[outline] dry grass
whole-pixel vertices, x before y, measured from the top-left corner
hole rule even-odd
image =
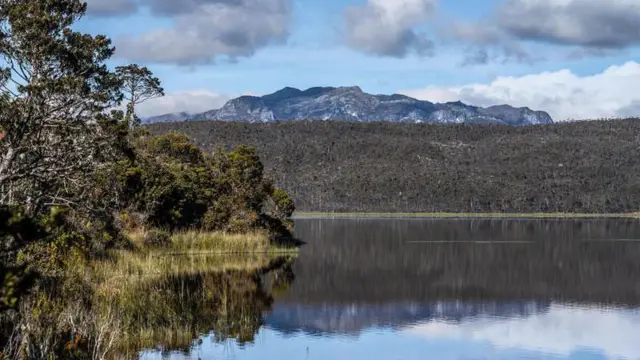
[[[260,252],[265,253],[269,251],[270,247],[269,235],[265,232],[253,232],[245,234],[236,234],[221,232],[188,231],[175,234],[172,237],[172,243],[171,250],[183,252],[200,252],[204,251],[208,252],[231,253],[255,253]]]
[[[259,269],[268,265],[272,258],[269,254],[249,254],[241,256],[236,255],[200,254],[191,254],[183,255],[165,254],[158,252],[141,253],[133,251],[120,251],[112,253],[114,258],[92,262],[91,271],[100,292],[116,295],[122,290],[141,280],[145,280],[156,277],[162,277],[168,275],[179,275],[196,274],[206,272],[220,272],[232,270],[244,270],[248,271]]]
[[[222,232],[190,231],[185,231],[176,233],[171,236],[171,245],[163,249],[149,249],[145,247],[144,241],[146,230],[142,229],[127,234],[129,239],[137,251],[147,252],[151,251],[166,254],[226,254],[287,253],[295,252],[295,249],[279,246],[271,243],[267,231],[256,231],[242,234]]]
[[[255,232],[247,234],[233,234],[221,232],[210,232],[192,231],[177,233],[171,237],[172,242],[168,248],[156,249],[145,248],[143,240],[145,236],[144,229],[127,234],[133,245],[133,250],[120,250],[112,252],[110,258],[91,262],[88,272],[100,295],[115,296],[123,294],[132,286],[140,281],[170,275],[182,275],[235,270],[253,271],[265,267],[278,255],[295,255],[297,250],[271,245],[266,232]]]

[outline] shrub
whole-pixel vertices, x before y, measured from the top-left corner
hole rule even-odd
[[[219,204],[215,204],[211,206],[205,214],[202,221],[202,230],[209,231],[224,229],[229,222],[231,215],[227,208]]]
[[[144,226],[154,227],[177,231],[191,229],[210,231],[219,230],[237,232],[243,232],[265,227],[264,216],[269,215],[275,221],[282,221],[291,216],[294,209],[293,202],[283,190],[274,187],[271,181],[264,176],[263,166],[254,148],[241,146],[229,152],[219,149],[210,154],[193,145],[186,136],[178,133],[170,133],[156,137],[141,136],[135,139],[136,158],[131,164],[119,168],[120,173],[117,177],[127,212],[143,214]],[[270,229],[282,228],[278,226],[269,226]]]
[[[274,211],[273,209],[274,216],[280,219],[285,219],[290,218],[295,210],[295,206],[293,200],[289,196],[284,190],[275,187],[271,195],[271,199],[275,206]]]
[[[144,236],[143,242],[144,246],[151,248],[168,248],[171,244],[171,237],[169,233],[165,231],[157,229],[153,229],[146,232]]]
[[[259,217],[257,213],[250,211],[246,211],[242,212],[239,212],[232,215],[228,222],[226,231],[233,233],[246,233],[253,229],[257,227]]]

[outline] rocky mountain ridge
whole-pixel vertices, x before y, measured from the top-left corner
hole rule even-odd
[[[222,108],[191,115],[186,113],[168,114],[147,118],[142,121],[146,123],[214,120],[232,122],[244,122],[255,123],[281,121],[323,120],[367,122],[440,123],[469,123],[519,125],[549,124],[554,122],[549,114],[543,111],[535,111],[526,107],[516,108],[509,105],[499,105],[486,108],[468,105],[461,102],[435,103],[419,100],[403,95],[374,95],[363,92],[359,87],[315,87],[303,91],[292,87],[286,87],[278,92],[263,96],[242,96],[228,101]]]

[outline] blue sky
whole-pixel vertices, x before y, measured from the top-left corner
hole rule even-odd
[[[112,38],[117,49],[112,65],[134,62],[148,66],[163,82],[169,96],[144,104],[142,116],[179,111],[198,112],[221,106],[228,98],[244,94],[266,94],[287,86],[306,88],[314,86],[359,86],[365,91],[375,93],[402,93],[433,102],[458,100],[480,106],[504,103],[549,111],[555,119],[615,117],[640,115],[640,95],[635,84],[640,82],[640,2],[633,0],[446,0],[88,0],[88,14],[77,26],[85,32],[106,34]]]

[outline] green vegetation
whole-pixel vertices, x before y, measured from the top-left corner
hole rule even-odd
[[[119,163],[117,171],[119,198],[123,199],[121,208],[126,210],[121,215],[129,227],[150,226],[165,228],[172,231],[197,228],[209,231],[220,230],[236,233],[244,233],[256,228],[265,228],[275,235],[288,235],[287,220],[295,209],[285,193],[273,185],[263,174],[263,166],[254,149],[242,145],[230,152],[218,150],[210,154],[204,153],[183,134],[175,133],[152,137],[139,130],[138,135],[133,141],[136,157],[134,161],[125,160]]]
[[[73,25],[85,14],[86,4],[79,0],[5,0],[0,7],[0,332],[1,358],[22,359],[103,359],[124,341],[134,341],[128,336],[140,323],[135,316],[145,305],[137,300],[158,301],[158,308],[170,305],[160,297],[143,298],[138,292],[153,292],[159,285],[148,284],[146,279],[161,276],[175,280],[187,266],[194,286],[213,278],[202,291],[210,301],[207,311],[218,312],[217,296],[228,293],[223,282],[226,266],[219,261],[191,261],[189,265],[172,260],[173,253],[242,253],[243,274],[235,276],[253,284],[247,295],[258,292],[254,273],[274,269],[263,260],[285,248],[290,237],[293,202],[264,175],[263,166],[254,147],[239,146],[230,151],[204,152],[180,132],[154,136],[137,126],[136,105],[165,92],[150,70],[134,64],[110,70],[105,64],[115,51],[108,38],[75,32]],[[175,318],[186,314],[157,311],[145,317],[145,328],[176,326],[193,332],[205,329]],[[173,306],[181,306],[181,301],[176,296]],[[112,110],[126,105],[127,112]],[[258,259],[251,252],[264,253]],[[207,275],[195,275],[207,269]]]
[[[164,96],[164,90],[159,79],[153,76],[153,73],[145,67],[140,67],[137,63],[124,66],[120,66],[116,68],[116,73],[118,77],[122,82],[123,99],[127,102],[127,108],[125,120],[132,128],[139,126],[141,122],[135,112],[135,107],[140,104],[150,99]]]
[[[265,173],[292,196],[298,211],[311,212],[446,213],[566,213],[613,214],[638,212],[640,204],[640,121],[635,119],[603,121],[588,121],[536,126],[517,127],[494,125],[452,125],[379,123],[355,123],[314,121],[258,124],[213,122],[197,122],[154,124],[147,127],[152,134],[182,131],[203,148],[231,148],[241,143],[256,147],[264,160]]]

